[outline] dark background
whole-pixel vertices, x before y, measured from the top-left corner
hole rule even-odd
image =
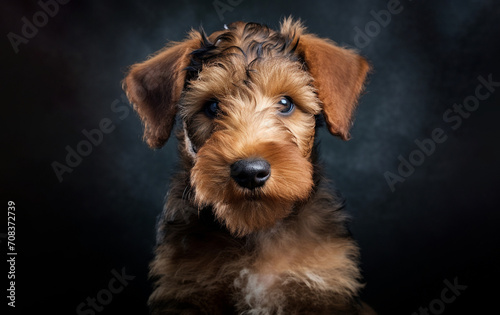
[[[145,58],[162,47],[169,40],[181,40],[189,29],[201,25],[210,33],[235,20],[256,21],[276,27],[282,18],[291,14],[302,19],[313,33],[330,38],[342,45],[356,48],[355,28],[371,27],[373,38],[358,50],[373,64],[374,70],[358,110],[351,141],[343,142],[321,130],[321,155],[327,174],[347,199],[347,210],[352,217],[351,229],[362,250],[362,266],[367,284],[362,297],[382,314],[410,314],[430,305],[438,308],[446,280],[468,286],[453,302],[445,305],[444,314],[487,314],[498,299],[499,206],[499,87],[455,130],[442,118],[446,110],[474,95],[481,76],[500,82],[500,5],[494,1],[419,1],[401,0],[402,12],[391,15],[391,21],[377,31],[371,11],[387,10],[388,1],[230,1],[229,9],[219,15],[212,1],[70,1],[59,8],[27,43],[20,44],[16,54],[7,37],[10,32],[22,36],[23,16],[30,21],[41,8],[37,1],[2,1],[1,18],[2,164],[2,198],[6,212],[8,199],[16,202],[16,311],[20,314],[75,314],[77,306],[106,289],[114,277],[112,270],[135,276],[98,314],[147,314],[146,301],[151,289],[146,275],[155,239],[155,219],[161,211],[169,179],[175,169],[176,143],[172,138],[162,150],[152,151],[141,141],[142,127],[136,113],[126,111],[120,82],[128,66]],[[429,138],[434,128],[442,128],[447,137],[404,182],[396,184],[392,193],[383,175],[387,171],[397,174],[400,155],[407,159],[417,147],[414,141]],[[106,118],[115,126],[70,173],[64,173],[60,183],[51,165],[55,161],[65,164],[68,146],[74,150],[85,137],[81,130],[94,130]],[[2,223],[2,246],[6,252],[6,224]],[[2,297],[2,308],[9,301]]]

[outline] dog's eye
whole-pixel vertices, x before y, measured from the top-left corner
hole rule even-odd
[[[283,108],[278,112],[283,115],[289,115],[294,111],[295,107],[295,105],[289,97],[285,96],[286,97],[282,97],[278,103],[278,104],[283,106]]]
[[[210,100],[205,104],[204,109],[205,114],[210,118],[215,118],[219,113],[219,101],[217,100]]]

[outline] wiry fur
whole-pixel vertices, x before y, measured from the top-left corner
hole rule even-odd
[[[347,230],[340,199],[330,191],[318,171],[314,142],[317,118],[323,113],[329,130],[344,139],[348,138],[353,113],[369,67],[365,60],[353,52],[307,33],[300,22],[285,18],[278,32],[259,24],[235,22],[227,29],[207,36],[202,32],[192,31],[185,41],[170,46],[143,63],[133,66],[124,82],[127,93],[145,124],[145,139],[151,147],[160,147],[168,138],[176,112],[183,123],[177,134],[182,168],[173,180],[160,225],[155,259],[151,264],[151,276],[156,280],[155,289],[149,301],[153,314],[369,314],[370,309],[357,300],[358,292],[361,287],[358,260],[359,250]],[[252,190],[240,187],[230,176],[230,166],[237,161],[248,158],[263,158],[271,164],[271,176],[264,186]],[[298,108],[289,116],[278,115],[281,106],[277,103],[284,95],[293,100]],[[219,100],[220,114],[214,118],[207,117],[203,109],[208,100]]]

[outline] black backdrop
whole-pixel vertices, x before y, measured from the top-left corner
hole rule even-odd
[[[175,169],[176,143],[172,138],[162,150],[152,151],[141,141],[141,122],[124,101],[120,83],[127,66],[143,59],[171,40],[181,40],[189,29],[202,24],[209,33],[234,20],[256,21],[276,28],[280,19],[291,14],[304,20],[310,31],[346,46],[357,48],[375,67],[358,110],[351,141],[343,142],[321,130],[321,157],[328,175],[347,200],[347,210],[353,219],[351,229],[362,249],[362,266],[367,284],[362,297],[382,314],[411,314],[430,307],[429,314],[485,314],[498,295],[498,244],[499,130],[500,70],[500,5],[494,1],[399,1],[273,1],[230,0],[210,1],[58,1],[10,1],[2,1],[1,17],[2,163],[2,203],[16,202],[16,310],[20,314],[75,314],[80,305],[81,314],[147,314],[146,301],[151,289],[146,275],[155,240],[154,229],[156,216],[160,213],[169,179]],[[4,213],[0,230],[3,249],[7,253],[7,225]],[[79,150],[87,156],[66,158],[71,150]],[[100,298],[96,311],[90,311],[91,298]],[[85,142],[87,133],[93,135],[93,143]],[[7,280],[7,265],[1,277]],[[10,301],[2,296],[2,307]]]

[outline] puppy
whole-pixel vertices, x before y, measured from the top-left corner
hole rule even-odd
[[[324,121],[332,134],[347,141],[357,101],[370,68],[368,63],[354,51],[339,47],[333,42],[308,33],[300,21],[286,18],[277,31],[260,24],[237,22],[208,36],[202,31],[191,31],[184,41],[170,44],[147,60],[131,67],[124,81],[124,88],[144,124],[144,138],[150,147],[159,148],[167,141],[177,116],[180,167],[172,182],[158,230],[158,242],[150,273],[155,281],[155,288],[149,300],[152,314],[374,314],[370,308],[358,300],[358,293],[362,286],[358,264],[359,249],[347,230],[342,200],[331,191],[322,176],[317,161],[315,139],[319,121]]]

